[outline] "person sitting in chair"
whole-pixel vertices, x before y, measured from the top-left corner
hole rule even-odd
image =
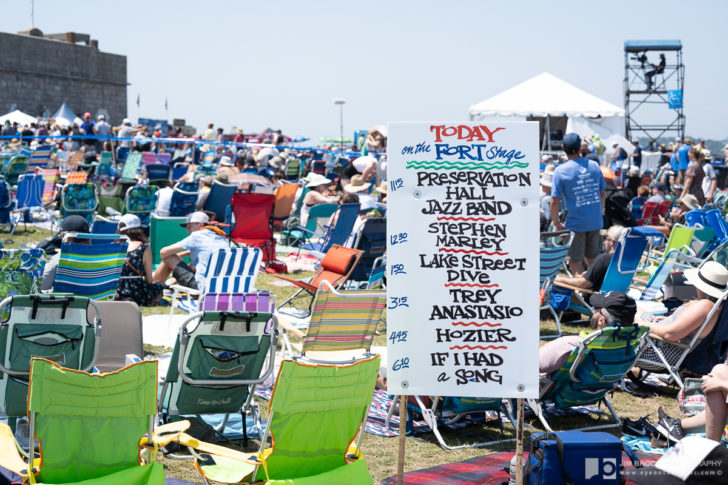
[[[666,58],[664,53],[660,53],[660,61],[658,65],[651,64],[653,67],[653,69],[645,73],[645,77],[647,86],[647,90],[651,90],[653,86],[653,77],[657,74],[663,73],[665,69],[666,65]]]
[[[636,305],[633,299],[622,292],[615,292],[605,294],[595,294],[590,297],[590,304],[595,308],[595,312],[590,319],[590,328],[594,330],[600,330],[610,325],[631,324],[634,320],[636,312]],[[560,369],[570,354],[578,345],[583,338],[578,335],[561,336],[549,342],[539,349],[539,375],[540,387],[542,388],[550,382],[550,376]]]
[[[604,243],[604,252],[596,257],[594,261],[587,271],[574,277],[556,276],[554,283],[557,286],[563,284],[578,288],[586,289],[596,291],[600,290],[608,269],[614,252],[621,233],[624,227],[619,225],[614,225],[608,229]]]
[[[728,270],[722,265],[713,261],[708,261],[699,269],[688,269],[684,271],[684,275],[688,282],[694,285],[697,291],[698,299],[687,302],[680,306],[668,317],[655,317],[649,320],[638,318],[635,322],[639,324],[649,326],[651,334],[667,341],[683,343],[688,343],[705,320],[713,308],[716,302],[728,288]],[[724,302],[721,302],[719,308],[715,311],[699,336],[697,344],[711,332],[719,317]]]
[[[229,246],[223,232],[219,228],[210,225],[209,217],[205,212],[197,211],[188,215],[185,223],[179,224],[185,227],[190,235],[175,244],[161,248],[160,253],[162,261],[154,272],[152,281],[165,281],[171,274],[179,284],[188,288],[203,290],[207,265],[212,254],[219,249],[228,249]],[[182,259],[189,254],[191,265],[186,264]]]

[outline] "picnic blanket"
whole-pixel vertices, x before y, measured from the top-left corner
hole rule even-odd
[[[456,485],[471,485],[502,484],[508,482],[510,462],[514,454],[513,450],[472,458],[464,461],[440,465],[425,469],[413,471],[404,474],[404,484]],[[637,453],[639,460],[644,463],[653,464],[660,456],[641,453]],[[624,457],[621,463],[626,470],[634,467],[628,458]],[[396,476],[392,476],[381,481],[381,483],[387,485],[396,483]],[[524,461],[527,460],[528,453],[524,453]],[[628,480],[627,483],[634,483]]]

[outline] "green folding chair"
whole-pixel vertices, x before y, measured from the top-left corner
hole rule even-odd
[[[189,235],[185,227],[179,226],[186,221],[186,217],[160,217],[152,213],[150,220],[150,247],[152,254],[154,268],[162,262],[160,250],[164,247],[177,243]],[[185,258],[185,261],[189,262],[189,258]]]
[[[167,373],[159,402],[160,411],[165,419],[176,419],[181,415],[228,414],[241,412],[244,418],[249,411],[262,437],[262,428],[256,403],[252,399],[256,384],[261,383],[272,375],[277,341],[277,318],[270,312],[243,312],[210,311],[194,314],[181,325]],[[225,416],[217,431],[222,435],[228,416]],[[246,420],[243,418],[243,441],[247,442]]]
[[[101,318],[91,318],[89,312],[90,304],[96,310],[95,315],[101,315],[95,302],[86,298],[66,295],[25,295],[8,297],[0,303],[0,307],[8,306],[10,310],[8,319],[0,324],[0,409],[9,417],[20,417],[26,415],[30,363],[33,356],[48,359],[69,368],[89,371],[95,363],[100,335]]]
[[[137,177],[142,161],[142,152],[131,152],[127,157],[121,172],[119,183],[136,183]]]
[[[206,479],[227,483],[237,483],[254,480],[266,480],[268,484],[300,485],[318,483],[357,485],[373,483],[365,462],[361,456],[360,445],[380,363],[380,357],[376,356],[347,366],[303,364],[288,360],[282,362],[268,410],[268,423],[257,456],[202,442],[184,434],[179,435],[179,442],[189,448],[196,461],[196,467]],[[268,435],[272,440],[272,448],[265,448]]]
[[[154,461],[157,448],[166,441],[154,433],[154,420],[156,412],[157,361],[139,362],[114,373],[94,374],[66,369],[48,360],[32,358],[28,411],[30,434],[39,440],[40,459],[32,447],[24,458],[13,446],[12,434],[6,425],[0,425],[0,465],[15,472],[31,483],[102,485],[164,485],[165,477],[162,465]],[[175,428],[176,432],[184,428],[184,424]]]

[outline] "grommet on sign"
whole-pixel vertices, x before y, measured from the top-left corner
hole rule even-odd
[[[408,388],[409,384],[407,380],[401,382],[401,387],[404,389]]]
[[[525,386],[522,384],[518,384],[516,389],[517,389],[518,392],[524,392],[525,390]]]
[[[421,198],[422,194],[420,190],[416,190],[414,191],[413,192],[413,197],[418,199]]]
[[[524,198],[521,198],[520,200],[520,204],[522,207],[526,207],[528,204],[528,199]]]

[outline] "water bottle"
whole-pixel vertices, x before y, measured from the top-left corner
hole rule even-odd
[[[510,477],[508,483],[508,485],[515,485],[516,483],[517,458],[518,457],[515,453],[511,460],[510,467]]]

